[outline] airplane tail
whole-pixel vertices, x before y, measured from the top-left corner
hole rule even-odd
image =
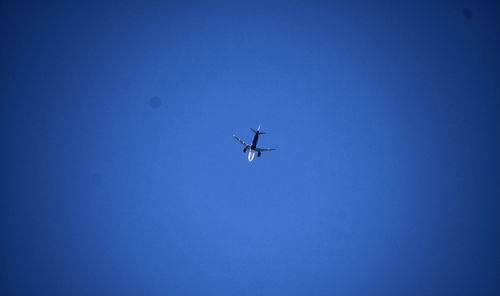
[[[251,128],[251,132],[252,131],[256,134],[262,135],[260,134],[265,134],[265,132],[262,132],[258,130],[255,130]]]
[[[262,134],[265,134],[265,132],[261,132],[260,130],[261,126],[259,123],[259,126],[257,130],[255,130],[251,128],[251,132],[252,131],[256,134],[260,134],[258,135]]]

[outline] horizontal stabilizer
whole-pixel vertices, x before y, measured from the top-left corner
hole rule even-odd
[[[262,131],[258,130],[257,131],[251,128],[251,132],[252,131],[256,134],[262,135],[260,134],[265,134],[265,132],[260,132]]]

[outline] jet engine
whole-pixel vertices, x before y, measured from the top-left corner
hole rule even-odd
[[[244,148],[243,150],[244,154],[247,150],[247,148]]]
[[[261,152],[259,151],[257,155],[259,158],[261,156]]]

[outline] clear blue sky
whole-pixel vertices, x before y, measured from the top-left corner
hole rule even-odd
[[[11,1],[0,4],[0,231],[0,295],[500,295],[500,2],[491,1],[286,1],[162,2],[132,1],[46,4],[42,2]],[[249,163],[233,133],[250,142],[252,129],[261,124],[264,132],[259,145],[278,148]]]

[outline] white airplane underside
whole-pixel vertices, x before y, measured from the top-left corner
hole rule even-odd
[[[250,162],[254,159],[255,153],[257,151],[255,151],[251,149],[250,148],[248,155],[248,161]]]

